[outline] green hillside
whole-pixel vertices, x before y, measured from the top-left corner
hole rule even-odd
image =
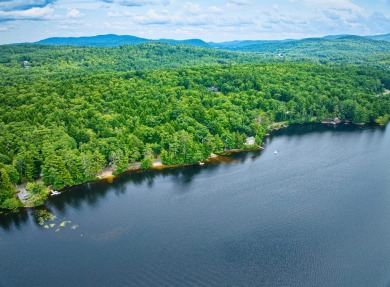
[[[283,43],[267,43],[259,45],[252,45],[236,49],[240,51],[253,52],[270,55],[277,55],[280,57],[285,57],[300,60],[308,60],[323,64],[345,63],[361,65],[368,65],[380,67],[386,67],[390,66],[390,42],[373,40],[364,37],[352,36],[343,36],[336,39],[329,39],[319,38],[307,39]]]
[[[192,47],[181,45],[170,45],[166,43],[145,43],[137,45],[129,45],[117,47],[88,47],[66,46],[56,46],[27,44],[19,45],[6,45],[0,46],[0,69],[5,70],[0,77],[13,77],[19,74],[24,75],[29,72],[33,76],[39,75],[38,71],[40,72],[63,73],[68,75],[76,71],[96,72],[97,71],[120,71],[154,69],[165,68],[176,68],[203,65],[217,65],[251,63],[271,61],[273,57],[261,56],[251,53],[240,53],[200,47]]]
[[[28,189],[36,204],[42,204],[46,195],[43,183],[33,183],[41,176],[44,184],[59,189],[92,180],[109,164],[118,172],[124,171],[130,163],[141,161],[143,168],[148,168],[156,157],[166,165],[193,163],[203,160],[213,153],[220,153],[227,149],[245,149],[246,138],[252,135],[261,146],[263,137],[277,122],[299,123],[315,122],[334,117],[358,123],[378,122],[386,123],[390,114],[390,95],[384,91],[390,88],[390,75],[385,69],[363,66],[313,64],[301,61],[252,53],[241,53],[194,47],[149,43],[140,45],[107,48],[31,45],[0,46],[0,202],[0,208],[13,208],[21,204],[15,197],[14,184],[29,182]],[[218,88],[218,92],[212,91],[210,87]]]

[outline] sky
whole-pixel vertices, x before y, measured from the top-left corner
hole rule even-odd
[[[131,35],[152,39],[168,38],[173,39],[188,39],[197,38],[207,41],[217,42],[248,39],[253,40],[288,39],[297,39],[337,34],[373,35],[390,33],[390,0],[278,0],[270,1],[258,0],[191,0],[187,1],[169,0],[0,0],[0,44],[31,42],[51,37],[72,37],[108,34]]]

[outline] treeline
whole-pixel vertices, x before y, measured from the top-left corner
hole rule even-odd
[[[390,42],[377,41],[360,37],[346,37],[339,39],[307,39],[299,41],[271,43],[265,43],[257,45],[238,47],[234,52],[220,49],[187,46],[183,45],[170,45],[166,43],[147,43],[135,45],[125,45],[117,47],[97,47],[55,46],[32,44],[10,45],[0,45],[0,84],[4,85],[15,82],[18,77],[25,81],[39,81],[43,78],[52,76],[65,78],[69,78],[84,73],[116,72],[134,70],[144,70],[188,67],[206,65],[218,65],[276,63],[306,63],[335,65],[346,64],[373,67],[386,71],[390,65]]]
[[[219,153],[226,149],[245,148],[244,142],[248,136],[254,136],[259,145],[272,123],[282,121],[293,123],[316,122],[329,118],[338,118],[355,122],[372,122],[379,118],[390,115],[389,95],[381,94],[385,88],[390,88],[389,75],[380,71],[349,67],[333,67],[305,64],[264,64],[260,65],[240,65],[206,66],[179,69],[119,72],[83,73],[67,78],[61,74],[43,77],[38,82],[16,76],[13,82],[0,86],[0,205],[6,208],[18,205],[13,185],[22,182],[32,182],[42,176],[44,184],[58,189],[92,180],[106,166],[110,165],[119,171],[127,169],[129,162],[141,161],[143,169],[150,167],[154,158],[160,156],[164,164],[194,163],[208,157],[212,152]],[[42,190],[42,186],[30,185],[30,189],[39,194]],[[217,87],[219,92],[208,91],[207,87]]]

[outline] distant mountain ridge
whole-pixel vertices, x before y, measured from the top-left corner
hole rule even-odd
[[[127,44],[139,44],[148,42],[150,40],[134,36],[127,36],[129,35],[120,36],[112,34],[107,35],[90,36],[78,37],[57,37],[49,38],[36,42],[37,44],[58,45],[63,45],[86,46],[117,46]]]
[[[390,41],[390,33],[389,34],[377,35],[373,36],[369,36],[367,37],[374,40],[389,41]]]
[[[237,49],[237,50],[253,46],[267,45],[271,45],[304,41],[309,39],[324,40],[355,39],[355,40],[364,39],[369,39],[377,41],[390,41],[390,34],[377,35],[371,36],[360,36],[344,34],[342,35],[330,35],[320,38],[306,38],[299,40],[295,39],[275,40],[241,40],[222,42],[219,43],[215,42],[206,42],[200,39],[188,39],[184,40],[162,39],[155,40],[128,35],[122,35],[109,34],[105,35],[76,37],[56,37],[44,39],[34,43],[36,44],[57,45],[85,46],[100,47],[114,47],[122,45],[130,45],[154,42],[160,42],[175,45],[185,45],[201,47],[205,47],[227,49]]]
[[[57,45],[89,46],[100,47],[114,47],[122,45],[130,45],[146,43],[151,42],[157,42],[168,43],[174,45],[180,44],[185,45],[205,47],[210,47],[207,43],[202,40],[198,39],[177,40],[169,39],[164,39],[154,40],[127,35],[121,35],[109,34],[107,35],[102,35],[86,37],[57,37],[49,38],[36,42],[36,44]]]
[[[207,43],[212,47],[217,48],[230,48],[228,49],[235,48],[240,48],[253,45],[269,44],[278,43],[283,43],[296,41],[298,40],[291,39],[288,39],[284,40],[241,40],[243,41],[238,40],[226,42],[222,42],[218,43],[211,42]]]

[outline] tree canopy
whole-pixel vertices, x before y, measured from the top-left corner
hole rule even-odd
[[[390,113],[390,95],[383,92],[390,87],[390,79],[386,70],[356,66],[341,66],[286,62],[274,63],[262,63],[253,55],[162,44],[145,44],[138,46],[111,48],[55,47],[29,45],[21,46],[0,46],[0,64],[0,102],[0,168],[1,182],[0,205],[6,207],[15,203],[6,200],[15,198],[13,184],[33,181],[42,177],[45,184],[57,189],[89,181],[101,172],[102,168],[109,165],[120,171],[125,170],[129,163],[142,161],[141,168],[149,168],[155,157],[160,157],[164,164],[176,164],[195,163],[206,158],[212,153],[220,153],[226,149],[243,148],[247,137],[254,136],[259,145],[273,122],[306,123],[335,117],[359,123],[388,120]],[[216,87],[218,92],[207,88]],[[134,60],[134,66],[127,64]]]

